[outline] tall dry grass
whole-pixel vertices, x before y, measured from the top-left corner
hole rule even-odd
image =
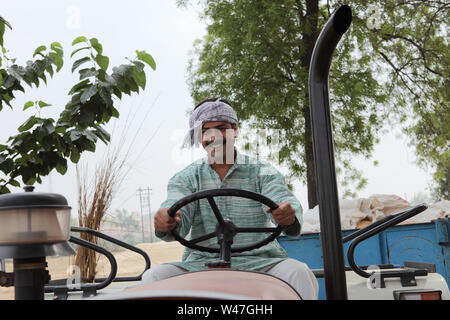
[[[89,179],[89,174],[86,166],[82,165],[77,165],[76,170],[78,189],[78,218],[79,226],[95,230],[100,230],[101,222],[106,213],[110,207],[116,191],[120,186],[125,176],[124,166],[127,158],[120,157],[117,150],[110,154],[108,151],[103,162],[95,168],[95,173],[91,182]],[[78,245],[75,263],[80,269],[82,281],[91,282],[94,280],[96,273],[96,266],[98,262],[94,251]],[[97,237],[86,233],[81,233],[79,237],[92,243],[98,244]]]
[[[96,166],[92,179],[89,173],[88,166],[80,161],[76,168],[76,173],[78,189],[78,220],[79,226],[95,230],[100,230],[103,219],[107,214],[116,195],[120,189],[125,179],[132,169],[137,163],[159,129],[160,125],[147,140],[144,147],[139,147],[140,151],[135,159],[131,159],[135,152],[133,152],[133,147],[141,130],[146,128],[147,118],[156,102],[155,100],[142,119],[137,116],[137,110],[134,114],[130,110],[124,124],[124,130],[116,135],[116,121],[111,134],[112,139],[118,136],[118,141],[115,148],[112,140],[108,145],[99,165]],[[75,263],[80,269],[80,275],[83,282],[92,282],[95,278],[98,261],[95,251],[79,246],[78,245]],[[81,233],[79,237],[97,245],[99,240],[95,236],[85,233]],[[138,117],[141,121],[129,143],[127,140],[129,128],[135,128],[134,121]],[[125,154],[121,155],[119,151],[126,148]]]

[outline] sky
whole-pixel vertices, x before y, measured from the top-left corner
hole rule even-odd
[[[43,100],[53,106],[42,109],[41,116],[58,116],[68,101],[68,91],[77,81],[77,74],[71,74],[71,66],[74,60],[70,60],[73,39],[79,36],[96,37],[103,46],[103,51],[110,59],[110,67],[126,63],[125,57],[135,58],[135,50],[144,50],[151,54],[156,62],[156,72],[148,68],[146,89],[138,95],[127,96],[117,104],[120,115],[119,119],[110,123],[107,128],[112,134],[111,146],[118,148],[123,155],[129,148],[131,154],[127,158],[127,175],[116,194],[110,210],[125,209],[129,211],[140,211],[138,188],[151,188],[150,205],[153,212],[165,200],[167,183],[171,176],[197,158],[203,156],[202,150],[197,150],[193,153],[180,152],[179,146],[182,138],[188,128],[188,111],[194,105],[187,84],[187,65],[195,40],[203,37],[206,33],[205,22],[199,19],[199,9],[194,7],[178,8],[175,0],[133,0],[126,4],[122,1],[102,0],[89,1],[81,0],[65,1],[43,0],[38,1],[16,0],[2,3],[2,16],[13,26],[12,30],[7,29],[5,36],[5,45],[8,50],[7,56],[17,58],[17,63],[23,65],[30,60],[36,47],[57,41],[64,47],[64,68],[48,81],[48,85],[41,84],[38,89],[25,87],[26,93],[17,95],[12,108],[4,107],[0,114],[0,141],[5,142],[9,136],[17,134],[17,128],[37,111],[32,108],[22,111],[25,101]],[[354,165],[363,171],[368,181],[367,187],[357,193],[357,197],[368,197],[374,194],[395,194],[409,200],[417,193],[428,193],[427,189],[431,181],[431,174],[416,165],[414,151],[396,128],[387,128],[387,133],[381,137],[381,143],[376,147],[371,160],[355,159]],[[76,215],[78,194],[75,165],[69,162],[69,168],[64,177],[55,171],[36,186],[36,191],[62,194],[73,208],[72,215]],[[84,153],[80,161],[92,173],[103,157],[106,147],[99,141],[96,153]],[[303,204],[304,209],[308,208],[306,187],[299,182],[294,182],[295,194]],[[378,166],[373,165],[373,160],[378,160]],[[124,135],[125,142],[119,140]],[[12,192],[21,192],[19,188]]]

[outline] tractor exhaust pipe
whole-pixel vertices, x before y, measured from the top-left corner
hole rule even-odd
[[[325,25],[316,42],[312,55],[309,72],[309,93],[313,143],[315,170],[317,185],[317,193],[319,205],[321,234],[325,284],[327,300],[347,300],[347,294],[341,225],[335,167],[334,153],[329,100],[328,77],[333,53],[342,36],[348,29],[351,23],[352,15],[350,7],[343,5],[337,9]]]

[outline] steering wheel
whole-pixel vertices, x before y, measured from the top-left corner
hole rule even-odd
[[[235,196],[249,199],[257,201],[266,205],[273,210],[277,209],[278,205],[270,199],[260,194],[245,190],[235,189],[211,189],[193,193],[179,200],[170,207],[168,211],[169,216],[174,217],[177,211],[188,204],[197,200],[206,198],[210,205],[218,222],[214,232],[189,240],[183,239],[175,229],[171,230],[172,235],[183,245],[192,249],[213,253],[220,253],[220,262],[229,262],[231,257],[231,253],[247,251],[258,248],[274,240],[283,230],[284,226],[279,225],[275,227],[257,228],[242,228],[235,226],[231,220],[224,219],[215,202],[213,197],[220,196]],[[259,233],[272,232],[267,238],[249,245],[231,248],[234,236],[238,233],[247,233],[249,232],[255,232]],[[213,238],[217,237],[220,248],[215,248],[198,245],[199,242]]]

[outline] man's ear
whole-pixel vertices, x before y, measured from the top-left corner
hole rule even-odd
[[[238,138],[238,134],[239,130],[238,132],[238,127],[236,123],[234,126],[234,137],[235,139]]]

